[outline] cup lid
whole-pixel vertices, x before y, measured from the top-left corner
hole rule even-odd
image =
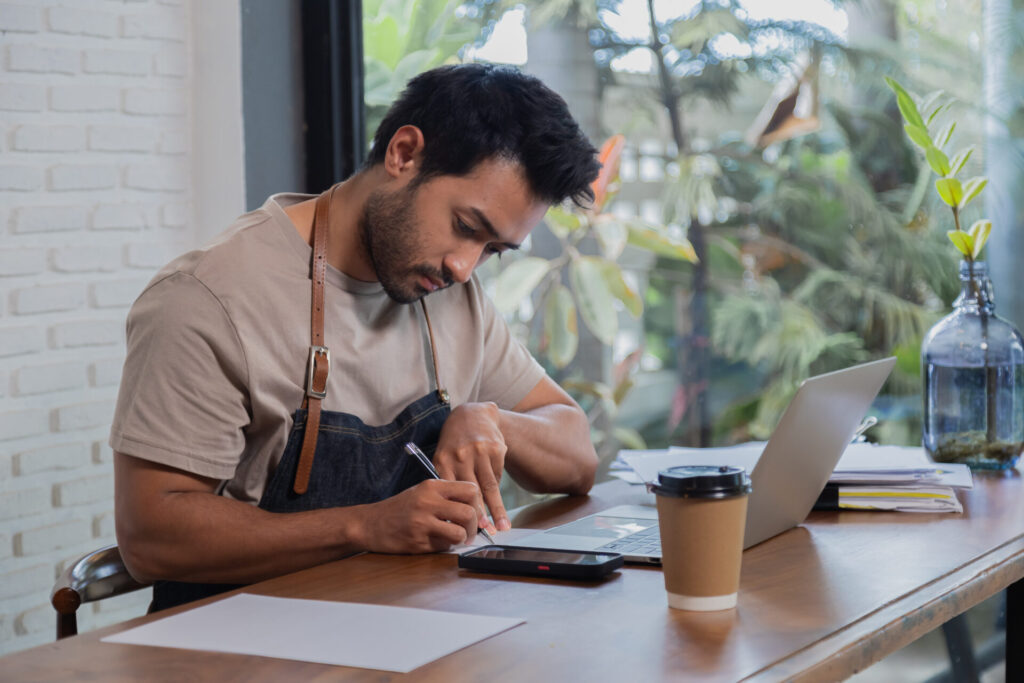
[[[752,489],[750,480],[743,467],[724,465],[720,466],[677,466],[660,471],[658,475],[658,484],[650,488],[654,493],[671,497],[700,498],[724,498],[749,494]]]

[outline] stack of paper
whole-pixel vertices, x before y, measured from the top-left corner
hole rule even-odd
[[[955,493],[955,488],[971,488],[973,484],[971,473],[967,465],[948,463],[937,464],[929,461],[922,448],[853,444],[847,448],[837,465],[819,502],[819,508],[837,507],[841,509],[871,509],[930,512],[941,511],[962,512],[962,507]]]
[[[955,488],[970,488],[974,485],[967,465],[931,463],[921,448],[875,445],[867,443],[855,443],[847,447],[815,509],[871,509],[916,512],[963,512]],[[689,448],[671,447],[667,450],[621,451],[611,471],[614,476],[638,483],[654,484],[659,470],[680,465],[711,464],[726,464],[744,467],[749,472],[753,472],[766,442],[749,442],[726,448]]]

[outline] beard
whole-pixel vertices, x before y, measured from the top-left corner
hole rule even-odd
[[[416,264],[415,260],[422,250],[418,235],[419,229],[412,223],[413,205],[419,187],[410,186],[390,194],[377,190],[372,192],[367,199],[359,224],[359,231],[364,249],[385,292],[391,299],[399,303],[413,303],[430,292],[419,283],[419,276],[425,276],[449,286],[453,280],[449,271],[441,272],[425,264]]]

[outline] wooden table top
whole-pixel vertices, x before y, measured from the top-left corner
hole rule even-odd
[[[626,680],[665,680],[685,676],[687,680],[838,680],[861,670],[1024,576],[1024,486],[1020,472],[975,475],[975,489],[960,492],[965,514],[921,514],[848,511],[812,513],[805,524],[745,551],[737,609],[699,614],[668,609],[660,569],[628,565],[600,583],[574,583],[542,578],[501,577],[459,571],[454,555],[398,556],[365,554],[252,585],[244,591],[274,596],[397,605],[478,614],[526,618],[526,623],[405,674],[413,680]],[[0,658],[0,679],[24,681],[59,680],[243,680],[247,681],[318,680],[385,681],[404,677],[400,674],[240,655],[100,643],[99,638],[157,617],[141,618]],[[519,511],[513,526],[543,528],[618,504],[639,502],[646,497],[641,488],[610,481],[597,487],[590,497],[556,499]]]

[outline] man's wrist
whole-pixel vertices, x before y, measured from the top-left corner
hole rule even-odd
[[[368,535],[366,521],[369,505],[350,506],[331,508],[332,518],[331,527],[334,531],[332,543],[342,557],[369,550]]]

